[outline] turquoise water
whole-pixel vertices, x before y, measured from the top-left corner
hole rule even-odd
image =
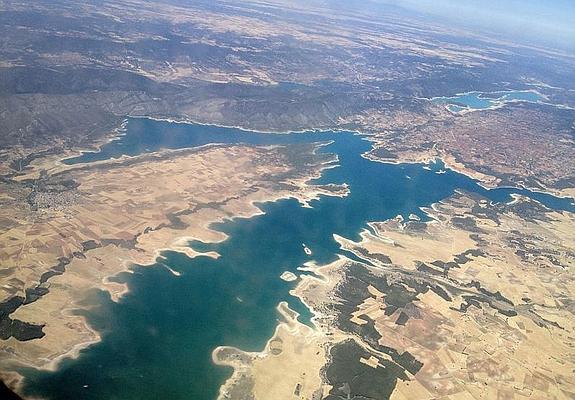
[[[440,104],[446,104],[448,109],[453,112],[458,112],[466,110],[482,110],[503,105],[510,102],[525,102],[536,103],[546,100],[544,96],[534,91],[507,91],[489,92],[487,93],[474,91],[450,97],[437,97],[432,99],[433,102]]]
[[[368,221],[380,221],[401,214],[406,216],[412,213],[423,216],[419,208],[447,197],[458,188],[483,195],[494,201],[508,201],[510,193],[522,193],[536,198],[553,208],[575,210],[569,200],[523,190],[507,189],[485,190],[470,178],[449,170],[441,175],[437,173],[444,166],[440,163],[429,164],[429,171],[419,164],[395,165],[372,162],[360,156],[371,147],[361,136],[343,132],[330,132],[282,135],[249,133],[234,129],[194,125],[185,125],[138,119],[129,122],[126,134],[103,148],[100,153],[87,153],[70,162],[91,161],[158,149],[196,146],[207,143],[235,143],[268,144],[333,140],[332,144],[319,150],[338,154],[341,166],[326,171],[318,183],[349,183],[351,194],[345,198],[325,197],[311,203],[314,208],[303,208],[294,199],[261,204],[266,213],[249,219],[237,219],[214,226],[230,236],[226,241],[216,244],[193,242],[190,246],[202,250],[214,250],[222,255],[217,261],[206,257],[190,259],[181,254],[167,251],[155,266],[136,269],[135,274],[121,274],[117,279],[128,284],[130,292],[117,303],[112,302],[107,294],[95,290],[91,295],[89,311],[82,311],[92,326],[102,334],[102,341],[82,351],[78,359],[64,361],[55,373],[25,369],[27,394],[40,394],[52,399],[214,399],[221,384],[232,372],[228,369],[215,366],[211,361],[211,352],[218,345],[229,345],[252,351],[261,350],[274,331],[278,318],[276,306],[283,299],[302,314],[303,321],[309,323],[310,313],[288,291],[296,284],[284,282],[279,277],[285,269],[298,274],[297,267],[312,259],[321,264],[329,262],[342,252],[333,238],[334,233],[356,240]],[[304,253],[302,242],[314,252],[311,258]],[[178,277],[169,272],[164,265],[182,274]]]
[[[307,143],[331,140],[333,132],[312,132],[289,134],[274,134],[254,132],[233,128],[195,124],[188,124],[159,121],[141,118],[134,118],[129,120],[128,130],[115,140],[104,145],[96,152],[85,152],[81,155],[62,161],[66,164],[84,163],[116,158],[125,155],[131,156],[156,151],[160,149],[173,149],[197,147],[212,143],[228,143],[235,144],[239,143],[264,145],[298,143]]]

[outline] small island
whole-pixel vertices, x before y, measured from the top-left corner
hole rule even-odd
[[[285,281],[287,282],[291,282],[296,280],[299,278],[295,274],[289,271],[285,271],[281,274],[280,278]]]

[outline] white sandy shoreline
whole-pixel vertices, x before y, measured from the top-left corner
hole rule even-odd
[[[349,192],[348,186],[342,185],[342,190],[334,192],[322,190],[312,182],[321,178],[325,170],[337,167],[337,157],[331,160],[327,160],[317,164],[318,170],[308,175],[301,183],[304,189],[302,193],[286,193],[263,200],[252,200],[247,203],[253,211],[239,215],[224,216],[208,223],[208,230],[216,224],[228,221],[234,221],[238,219],[247,219],[266,214],[261,205],[287,199],[296,199],[303,207],[311,207],[309,202],[324,196],[346,197]],[[174,246],[154,249],[153,255],[148,262],[140,262],[136,264],[130,261],[125,261],[123,269],[110,276],[104,277],[99,285],[94,288],[110,292],[107,286],[109,279],[119,274],[132,271],[134,267],[146,267],[154,265],[165,251],[172,251],[184,254],[191,258],[201,256],[218,257],[217,253],[212,252],[202,253],[187,249],[186,242],[199,239],[190,235],[173,238]],[[63,359],[77,359],[82,350],[101,341],[101,335],[90,326],[85,317],[78,317],[83,319],[85,329],[94,337],[90,340],[75,344],[71,349],[49,360],[41,366],[14,361],[18,365],[46,371],[56,371]],[[120,285],[124,288],[113,295],[111,301],[119,301],[123,295],[129,293],[127,285]],[[24,377],[20,376],[16,381],[16,390],[21,389]],[[228,239],[227,235],[224,232],[219,240],[210,241],[210,243],[219,243]],[[318,149],[326,145],[325,143],[314,144],[314,155]],[[191,149],[177,149],[175,151],[185,151]],[[209,144],[201,147],[214,147]],[[76,309],[76,306],[69,309]]]
[[[427,164],[438,159],[442,161],[446,168],[465,175],[475,180],[479,185],[488,190],[496,188],[522,189],[544,194],[548,194],[560,198],[573,199],[566,195],[562,196],[552,192],[524,187],[500,186],[484,180],[477,176],[478,172],[469,169],[463,165],[463,169],[453,165],[443,156],[429,157],[428,161],[423,160],[410,162],[406,161],[384,160],[369,157],[366,152],[360,156],[373,161],[390,164]],[[259,210],[246,215],[232,216],[211,223],[213,224],[227,220],[233,221],[239,218],[251,218],[255,216],[265,214],[260,205],[290,198],[298,200],[304,206],[309,206],[309,201],[316,199],[326,195],[331,196],[345,197],[349,192],[349,187],[346,193],[337,193],[317,192],[313,198],[303,200],[301,196],[286,194],[266,201],[253,201],[248,203]],[[55,371],[63,359],[76,359],[82,350],[102,340],[100,334],[91,328],[85,320],[85,327],[94,335],[94,339],[77,344],[67,352],[51,360],[44,366],[38,369],[50,371]],[[141,118],[175,123],[200,125],[239,129],[246,132],[281,134],[297,133],[301,134],[319,132],[328,132],[332,130],[308,130],[284,132],[276,132],[270,131],[264,132],[246,129],[240,127],[198,123],[193,121],[181,121],[142,116],[133,116],[129,118]],[[337,167],[337,154],[336,159],[331,161],[324,161],[317,173],[312,175],[305,183],[306,185],[322,177],[325,170]],[[179,247],[155,249],[155,258],[147,265],[153,265],[162,251],[176,251],[189,255]],[[313,315],[312,320],[313,324],[321,316],[317,311],[312,309],[301,297],[294,293]],[[117,140],[126,133],[118,131],[115,135],[109,138],[108,143]],[[358,131],[344,130],[333,130],[335,132],[349,132],[364,136],[369,135]],[[327,146],[332,142],[315,144],[314,155],[322,146]],[[207,148],[219,144],[207,144],[193,148],[198,149]],[[190,150],[190,148],[168,150],[173,152]],[[122,122],[121,128],[125,128],[128,121],[127,119]],[[183,236],[178,240],[189,240],[194,238]],[[133,158],[129,156],[113,160]],[[127,287],[125,292],[121,292],[119,298],[127,292]],[[213,359],[216,351],[219,347],[212,354]],[[310,279],[319,279],[312,276]],[[80,166],[87,164],[74,164]],[[203,252],[197,255],[205,255]],[[157,152],[146,154],[157,154]],[[70,157],[59,160],[69,159]],[[147,264],[138,264],[144,266]],[[268,347],[269,342],[264,349]],[[126,271],[118,271],[121,273]],[[215,363],[219,365],[214,359]]]

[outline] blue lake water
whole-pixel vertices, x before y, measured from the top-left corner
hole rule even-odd
[[[474,91],[450,97],[437,97],[432,99],[433,103],[446,104],[448,109],[453,112],[458,112],[466,110],[482,110],[500,106],[510,102],[526,102],[535,103],[542,102],[546,100],[544,96],[534,91],[507,91],[489,92],[487,93]]]
[[[342,251],[333,239],[333,233],[355,240],[368,221],[381,221],[400,214],[406,216],[412,213],[423,216],[419,208],[445,198],[458,189],[480,194],[494,201],[508,201],[510,193],[521,193],[537,199],[550,207],[575,211],[572,201],[525,190],[507,189],[485,190],[472,179],[449,170],[440,174],[442,163],[432,163],[427,170],[420,164],[391,165],[369,161],[360,155],[371,147],[365,137],[347,132],[312,132],[305,134],[264,134],[211,126],[177,124],[143,119],[131,119],[124,136],[106,145],[98,153],[85,153],[67,163],[88,162],[167,148],[193,147],[209,143],[284,144],[319,141],[334,141],[319,151],[338,154],[340,166],[326,171],[317,183],[348,183],[351,191],[348,197],[324,197],[311,203],[314,208],[303,208],[295,199],[261,204],[266,213],[249,219],[237,219],[214,226],[230,236],[227,240],[219,244],[191,243],[192,247],[203,251],[214,250],[222,255],[216,260],[205,257],[191,259],[181,254],[167,251],[155,266],[137,268],[134,274],[121,274],[117,279],[128,284],[130,291],[117,303],[112,302],[107,294],[94,290],[87,304],[92,306],[82,313],[92,326],[102,334],[102,341],[82,351],[78,359],[64,361],[56,372],[24,369],[26,394],[38,394],[51,399],[215,399],[220,386],[232,371],[212,364],[211,351],[219,345],[231,345],[250,351],[261,350],[277,325],[277,304],[284,299],[309,323],[310,312],[288,292],[296,284],[282,281],[279,277],[286,270],[299,274],[297,267],[312,259],[321,264],[334,260]],[[314,252],[311,257],[304,253],[302,242]],[[179,277],[169,272],[163,265],[181,273]]]
[[[96,152],[85,152],[81,155],[62,161],[67,164],[85,163],[115,158],[125,155],[132,156],[164,149],[176,149],[197,147],[213,143],[270,145],[274,144],[307,143],[332,140],[334,132],[311,132],[287,134],[273,134],[249,131],[233,128],[196,124],[189,124],[158,121],[142,118],[134,118],[129,120],[128,129],[120,136],[104,145]]]

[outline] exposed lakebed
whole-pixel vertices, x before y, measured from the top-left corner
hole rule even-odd
[[[486,190],[469,177],[444,168],[440,162],[429,164],[387,164],[370,161],[360,155],[370,149],[369,137],[347,132],[315,132],[284,134],[256,133],[233,128],[155,121],[147,119],[130,119],[123,134],[96,152],[88,152],[65,162],[69,164],[90,162],[160,150],[195,147],[211,143],[260,145],[323,142],[332,142],[317,151],[338,154],[339,167],[326,170],[316,183],[347,183],[351,193],[345,197],[324,197],[311,203],[312,208],[302,207],[295,199],[260,204],[265,214],[218,224],[214,228],[229,234],[227,241],[215,244],[192,242],[192,248],[203,251],[213,250],[222,255],[217,259],[198,257],[193,259],[167,250],[154,266],[136,269],[134,274],[121,274],[117,279],[126,282],[130,290],[118,303],[112,302],[106,292],[94,291],[87,311],[82,311],[91,325],[102,334],[102,341],[82,351],[77,359],[64,360],[55,372],[24,370],[26,392],[54,399],[215,399],[220,386],[230,374],[231,370],[213,365],[211,358],[212,349],[220,345],[234,346],[249,351],[261,351],[277,325],[277,304],[284,299],[300,314],[303,321],[310,324],[310,312],[288,292],[298,282],[287,282],[279,278],[286,270],[299,275],[297,268],[311,259],[323,265],[343,253],[333,238],[333,233],[355,240],[368,221],[382,221],[397,215],[426,217],[419,208],[446,198],[458,189],[482,195],[493,201],[509,201],[513,192],[537,199],[550,208],[575,211],[572,201],[526,190],[506,188]],[[311,250],[312,254],[305,254],[303,243]]]

